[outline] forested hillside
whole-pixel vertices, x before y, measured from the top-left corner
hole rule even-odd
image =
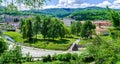
[[[72,13],[70,16],[72,19],[81,20],[104,20],[108,19],[108,12],[104,10],[80,10],[82,11]]]
[[[73,19],[80,20],[104,20],[108,19],[108,14],[106,8],[96,7],[89,7],[85,8],[54,8],[50,9],[38,10],[27,10],[22,12],[28,12],[33,13],[37,14],[36,13],[40,14],[49,15],[56,17],[62,18],[67,17],[69,17]]]
[[[15,15],[29,15],[33,14],[48,15],[54,17],[63,18],[67,17],[78,20],[107,20],[108,18],[108,14],[106,8],[97,7],[93,7],[81,8],[55,8],[40,10],[23,10],[19,12],[15,11],[8,12],[6,11],[7,12],[3,11],[4,9],[2,8],[5,8],[1,6],[0,9],[0,14],[3,15],[1,14]]]

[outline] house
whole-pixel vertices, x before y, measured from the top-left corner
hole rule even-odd
[[[20,25],[20,22],[7,22],[7,23],[16,29],[19,29]]]
[[[102,33],[102,35],[109,34],[109,32],[108,28],[112,26],[112,23],[108,20],[99,20],[95,21],[92,21],[93,24],[95,24],[96,28],[95,30],[97,34],[101,35]],[[81,21],[82,25],[85,21]]]
[[[103,21],[93,21],[93,25],[94,23],[96,25],[96,29],[95,30],[97,34],[102,35],[108,35],[109,33],[109,32],[108,28],[112,26],[112,23],[110,21],[106,20],[105,21],[101,20]]]

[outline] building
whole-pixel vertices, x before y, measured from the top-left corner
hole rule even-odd
[[[94,23],[96,25],[96,29],[95,30],[97,34],[101,35],[105,35],[109,34],[109,32],[108,28],[112,26],[112,23],[110,21],[106,20],[104,21],[93,21],[93,25]]]

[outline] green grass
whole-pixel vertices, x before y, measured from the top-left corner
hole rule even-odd
[[[102,40],[103,39],[105,41],[111,41],[113,39],[109,36],[100,36]]]
[[[81,39],[79,43],[81,45],[92,43],[94,41],[95,37],[92,38],[94,39]],[[113,39],[109,36],[100,36],[101,39],[105,41],[111,41]]]
[[[21,34],[17,32],[4,32],[5,35],[9,36],[15,40],[17,42],[23,42],[24,41]]]
[[[47,62],[38,61],[34,62],[27,62],[22,64],[61,64],[61,61],[59,61]]]
[[[120,64],[120,61],[118,61],[114,64]]]
[[[93,41],[93,39],[81,39],[79,43],[79,44],[83,45],[86,44],[94,42]]]
[[[5,32],[4,34],[9,36],[14,39],[16,42],[20,42],[23,43],[24,45],[27,45],[27,46],[33,46],[37,48],[41,48],[41,49],[50,49],[50,50],[67,50],[70,46],[76,39],[80,37],[74,36],[73,37],[69,37],[69,38],[63,38],[64,39],[57,38],[53,40],[52,39],[43,39],[43,38],[41,34],[40,35],[38,35],[38,37],[37,37],[38,39],[35,39],[35,43],[32,42],[29,42],[29,41],[25,41],[25,39],[23,39],[21,34],[17,32]],[[34,37],[33,37],[34,38]],[[24,43],[23,43],[24,42]]]
[[[48,49],[57,50],[67,50],[70,46],[76,39],[72,38],[65,38],[63,39],[57,39],[53,40],[51,39],[47,39],[43,40],[45,39],[41,39],[37,40],[33,45],[32,43],[32,46],[44,49]]]

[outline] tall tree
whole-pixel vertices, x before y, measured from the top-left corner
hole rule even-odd
[[[33,31],[32,18],[28,18],[26,19],[25,19],[22,26],[21,27],[21,32],[23,36],[23,38],[26,38],[30,41],[32,39],[33,35]],[[21,22],[21,24],[22,24],[22,23]]]
[[[33,29],[35,36],[36,34],[36,40],[37,38],[37,34],[40,33],[41,29],[41,25],[42,19],[41,21],[40,15],[36,15],[35,18],[35,20],[33,24]]]
[[[53,18],[51,18],[51,21],[48,27],[49,27],[48,33],[47,37],[51,38],[55,39],[54,38],[58,37],[58,31],[59,27],[57,21],[57,19]]]
[[[73,21],[72,23],[71,21],[71,33],[75,35],[79,35],[80,34],[82,25],[81,22],[77,21]]]
[[[47,36],[49,28],[48,25],[50,24],[51,20],[51,18],[47,17],[45,18],[44,19],[42,23],[41,32],[42,36],[43,34],[44,40]]]
[[[26,38],[28,38],[29,42],[32,38],[33,36],[33,32],[32,19],[31,18],[27,18],[25,21],[25,25],[26,33]]]
[[[65,37],[67,31],[66,30],[65,26],[63,22],[56,18],[52,18],[50,24],[49,25],[48,36],[49,38],[53,38],[54,40],[54,38],[61,37],[61,38]]]
[[[24,24],[25,26],[25,19],[22,18],[20,22],[20,32],[24,32],[22,31],[23,29]]]
[[[64,38],[67,33],[68,35],[68,30],[64,23],[62,21],[58,21],[59,25],[58,32],[60,37],[63,38]]]
[[[96,28],[94,24],[93,25],[91,21],[85,21],[85,22],[82,27],[81,32],[81,34],[80,34],[82,38],[92,38],[92,30]]]
[[[120,14],[119,13],[114,11],[115,10],[111,10],[108,6],[107,9],[110,15],[109,14],[110,18],[111,22],[112,22],[113,26],[120,29]]]
[[[77,35],[79,35],[80,34],[82,25],[80,21],[77,21],[76,23]]]

